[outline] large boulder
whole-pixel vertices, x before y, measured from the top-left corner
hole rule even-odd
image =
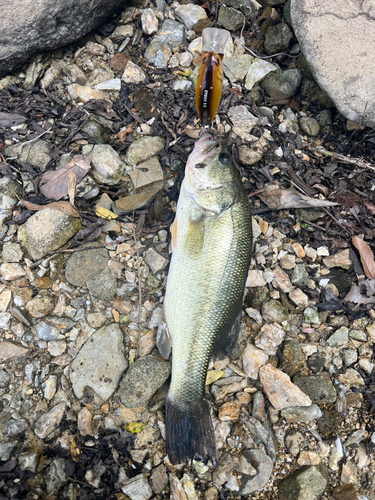
[[[341,113],[347,118],[355,122],[375,128],[375,74],[374,70],[375,50],[375,0],[370,0],[366,2],[349,2],[345,0],[336,0],[332,2],[325,0],[291,0],[291,17],[294,30],[303,52],[316,81],[329,95]]]
[[[40,51],[53,49],[71,43],[86,34],[101,23],[106,17],[124,4],[127,0],[0,0],[0,76],[4,76],[22,64],[33,54]]]

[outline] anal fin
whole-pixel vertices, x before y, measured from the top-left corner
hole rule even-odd
[[[242,309],[241,307],[232,326],[229,330],[224,330],[220,333],[215,342],[213,348],[212,352],[212,356],[215,357],[222,353],[226,355],[230,353],[233,349],[238,339],[240,329]]]
[[[170,334],[168,328],[165,317],[164,310],[164,306],[162,309],[161,317],[157,332],[156,339],[156,343],[160,353],[165,359],[168,359],[170,355],[172,346],[172,339]]]

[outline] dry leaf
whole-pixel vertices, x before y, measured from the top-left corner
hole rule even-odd
[[[200,133],[200,129],[193,128],[192,126],[188,125],[187,125],[185,129],[185,133],[191,138],[196,139],[198,138]]]
[[[80,451],[78,447],[76,446],[74,438],[71,444],[70,451],[70,453],[71,457],[74,462],[77,462],[80,454]]]
[[[344,299],[345,303],[347,301],[358,304],[366,304],[375,303],[375,280],[364,280],[358,285],[353,285],[348,293]]]
[[[75,174],[72,170],[69,172],[68,179],[68,190],[69,200],[72,206],[74,206],[75,190],[76,189],[77,179]]]
[[[337,203],[310,197],[300,194],[292,188],[286,189],[281,188],[275,185],[266,185],[262,192],[256,195],[269,207],[274,210],[297,208],[313,208],[338,205]]]
[[[357,236],[352,236],[352,243],[357,249],[360,255],[361,262],[364,270],[365,275],[369,280],[375,279],[375,266],[374,255],[369,245],[363,240]]]
[[[79,154],[75,157],[65,166],[56,170],[48,171],[42,176],[40,184],[40,191],[45,197],[50,199],[59,200],[68,194],[68,182],[70,171],[75,174],[77,183],[81,181],[83,177],[87,174],[91,167],[90,163],[91,159],[91,154],[83,156]]]
[[[131,422],[124,425],[124,430],[133,434],[136,434],[144,430],[146,426],[146,425],[141,422]]]
[[[118,217],[118,215],[111,211],[103,207],[98,207],[97,209],[96,207],[95,213],[98,217],[110,220],[114,219]]]
[[[371,213],[369,214],[375,215],[375,206],[371,204],[367,203],[365,203],[365,205],[366,209]]]
[[[218,370],[211,370],[207,372],[207,375],[205,385],[210,385],[221,378],[224,374],[224,371]]]
[[[80,215],[76,209],[72,206],[70,202],[65,201],[55,202],[45,205],[40,205],[29,202],[25,200],[21,200],[21,202],[27,209],[32,210],[37,210],[35,211],[42,210],[48,208],[52,209],[57,210],[67,215],[80,218]]]

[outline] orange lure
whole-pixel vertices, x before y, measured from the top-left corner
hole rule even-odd
[[[195,95],[195,99],[197,112],[199,118],[204,125],[209,125],[213,120],[217,110],[221,98],[223,79],[223,72],[222,61],[226,45],[231,34],[225,30],[213,28],[205,28],[202,33],[202,63],[199,69]]]

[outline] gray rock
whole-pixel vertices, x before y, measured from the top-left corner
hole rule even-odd
[[[228,116],[233,124],[232,130],[235,134],[244,139],[252,141],[250,134],[253,129],[258,122],[258,118],[253,115],[245,106],[241,105],[231,107],[228,112]]]
[[[256,12],[256,8],[254,4],[249,0],[226,0],[225,3],[228,7],[232,7],[236,9],[241,10],[246,17],[252,13]]]
[[[31,0],[2,0],[0,5],[2,13],[0,25],[0,76],[4,76],[21,65],[34,53],[57,48],[70,43],[80,38],[104,21],[106,17],[123,4],[123,0],[110,0],[103,5],[102,0],[70,0],[54,2],[43,1],[36,4]]]
[[[136,408],[141,406],[145,406],[151,397],[164,383],[167,379],[170,373],[170,364],[164,361],[160,361],[152,356],[146,356],[142,358],[139,358],[132,364],[120,383],[119,392],[121,400],[125,407],[130,408]]]
[[[153,247],[149,248],[145,253],[145,260],[146,264],[150,267],[152,273],[155,274],[159,273],[161,271],[168,265],[169,261],[164,257],[157,252],[156,251]]]
[[[129,165],[137,165],[142,162],[143,162],[151,157],[155,156],[161,151],[162,151],[165,145],[165,141],[161,137],[157,136],[144,136],[135,140],[129,147],[126,153],[125,158],[125,162]]]
[[[22,143],[18,143],[11,146],[8,146],[5,150],[6,157],[16,158],[20,161],[39,169],[43,172],[46,170],[47,166],[51,160],[51,156],[49,154],[50,147],[48,143],[42,140],[39,140],[34,142],[27,144],[23,146]],[[1,67],[1,55],[0,57],[0,69]],[[0,46],[0,52],[1,50],[1,44]]]
[[[268,74],[277,70],[276,66],[265,60],[256,58],[251,65],[246,76],[245,84],[245,88],[249,90],[253,88],[255,84],[259,82]]]
[[[323,464],[315,466],[304,466],[283,480],[278,484],[279,496],[279,500],[319,500],[321,497],[328,483],[328,472],[327,467]]]
[[[349,329],[344,326],[334,332],[334,334],[329,337],[326,342],[332,347],[336,347],[344,345],[348,342],[348,337]]]
[[[309,282],[310,278],[307,272],[306,268],[304,264],[297,264],[294,268],[291,275],[291,283],[296,286],[307,286]]]
[[[238,459],[226,453],[218,462],[217,466],[214,471],[212,476],[212,480],[214,485],[220,488],[224,483],[228,481],[233,472],[234,469],[238,462]]]
[[[23,453],[18,456],[18,460],[19,466],[21,470],[28,470],[32,472],[35,472],[37,467],[38,459],[36,452],[26,452],[28,453]]]
[[[292,88],[294,94],[295,94],[301,82],[302,76],[302,75],[301,71],[297,68],[287,70],[283,71],[283,74],[286,80],[288,81]]]
[[[259,0],[258,4],[259,3],[264,6],[274,6],[282,4],[285,0]]]
[[[257,474],[253,476],[242,475],[241,486],[239,492],[242,496],[251,494],[263,488],[268,481],[271,475],[273,467],[273,460],[269,456],[257,449],[243,451],[242,455],[250,464],[253,467],[257,470]]]
[[[150,478],[150,485],[152,489],[155,493],[161,493],[166,487],[168,483],[168,477],[166,471],[166,467],[162,464],[155,468],[154,467],[152,474]]]
[[[321,323],[318,312],[314,309],[310,307],[307,307],[304,311],[304,318],[306,322],[315,324],[319,324]]]
[[[68,318],[55,316],[45,316],[43,320],[39,322],[35,325],[36,331],[39,339],[47,341],[56,340],[60,334],[65,334],[75,325],[75,321]]]
[[[375,95],[369,95],[368,89],[373,88],[375,83],[372,63],[375,57],[375,32],[374,27],[375,21],[372,9],[372,3],[348,2],[341,0],[331,3],[324,0],[291,0],[291,17],[294,30],[315,79],[321,88],[326,91],[342,114],[347,118],[355,122],[371,127],[375,127]],[[351,56],[348,57],[349,47]]]
[[[286,99],[290,97],[294,94],[293,88],[292,86],[284,75],[279,73],[271,73],[266,76],[261,82],[261,86],[267,93],[271,98],[278,100]]]
[[[24,420],[21,420],[11,419],[6,422],[7,435],[8,437],[12,437],[17,435],[26,431],[28,427],[28,423]]]
[[[10,375],[4,370],[0,370],[0,388],[2,389],[8,386],[10,381]]]
[[[108,139],[108,135],[104,126],[100,123],[98,123],[98,117],[96,120],[90,119],[81,127],[81,131],[86,134],[90,137],[94,138],[97,144],[104,144]]]
[[[18,441],[11,441],[4,443],[0,443],[0,460],[3,461],[8,461],[11,456],[14,449],[17,445]]]
[[[207,17],[206,11],[199,5],[188,3],[190,4],[185,4],[181,5],[175,9],[175,15],[176,19],[184,23],[187,29],[190,29],[196,24],[203,19],[206,19]]]
[[[47,493],[52,494],[57,492],[66,481],[65,462],[65,458],[54,458],[49,467],[45,476]]]
[[[342,358],[345,367],[347,367],[353,364],[357,361],[358,357],[357,351],[354,349],[342,349],[344,350],[340,351],[340,355]]]
[[[3,245],[2,257],[3,263],[8,263],[6,262],[15,263],[22,261],[23,255],[22,249],[18,243],[6,242]]]
[[[331,403],[335,402],[337,398],[337,394],[335,389],[327,373],[322,373],[320,374],[315,374],[307,376],[296,375],[293,379],[293,383],[295,383],[303,392],[309,396],[314,403],[323,404]]]
[[[73,237],[81,227],[81,223],[79,219],[53,209],[46,208],[36,213],[29,218],[26,223],[20,226],[18,230],[18,238],[26,248],[29,254],[33,260],[37,260],[41,258],[49,252],[56,250],[66,243],[69,239]]]
[[[232,32],[235,32],[241,28],[243,24],[244,19],[244,15],[240,12],[232,8],[225,5],[221,5],[217,22],[219,26],[221,26],[226,29]]]
[[[106,268],[85,283],[91,294],[105,301],[111,301],[114,297],[116,292],[117,286],[117,280],[109,267]]]
[[[225,76],[232,82],[241,81],[244,79],[248,72],[251,64],[254,58],[248,54],[241,55],[233,56],[228,58],[224,56],[223,63],[223,68]]]
[[[11,219],[12,215],[12,207],[16,205],[21,196],[22,187],[15,179],[8,177],[2,177],[0,180],[0,237],[6,234],[8,230],[8,226],[3,223]]]
[[[128,363],[124,355],[123,335],[120,328],[117,324],[113,323],[98,330],[88,339],[71,365],[70,378],[75,395],[80,399],[84,396],[84,390],[86,386],[90,387],[105,401],[109,399],[116,389],[121,376],[128,366]]]
[[[301,117],[299,121],[299,125],[302,131],[306,134],[310,136],[316,136],[319,134],[320,130],[320,126],[318,122],[314,118],[310,117]]]
[[[125,168],[125,165],[116,151],[108,144],[98,144],[93,147],[91,162],[93,166],[91,173],[96,181],[101,184],[113,185],[118,183],[122,175]]]
[[[284,305],[280,302],[276,300],[271,300],[264,303],[262,307],[262,313],[263,317],[266,321],[271,323],[275,322],[280,323],[288,319],[288,312]]]
[[[95,276],[108,267],[109,256],[108,251],[104,248],[98,248],[96,249],[86,250],[73,253],[66,263],[65,276],[67,281],[73,285],[79,287],[85,287],[88,280]]]
[[[129,173],[131,179],[134,187],[137,191],[143,188],[147,188],[156,183],[163,181],[164,177],[158,158],[154,156],[143,162],[138,165],[134,171]]]
[[[153,494],[152,490],[149,484],[145,475],[144,474],[140,474],[127,481],[122,487],[122,491],[132,500],[148,500]]]
[[[286,373],[291,377],[301,370],[304,365],[305,361],[305,357],[303,352],[298,341],[292,338],[287,338],[284,343],[283,348],[283,359],[282,370]]]
[[[293,35],[288,25],[284,23],[280,23],[273,26],[270,26],[267,31],[265,37],[265,41],[264,45],[266,50],[271,54],[283,51],[287,51],[289,47],[290,42],[293,37]]]
[[[166,43],[160,40],[154,38],[149,45],[146,50],[144,56],[150,64],[154,64],[157,68],[163,68],[167,67],[168,62],[171,56],[172,56],[172,52],[170,46]]]
[[[60,423],[63,417],[66,407],[66,402],[61,402],[56,405],[49,411],[37,419],[34,424],[33,429],[35,433],[40,439],[44,439],[49,436],[53,432],[57,430]]]
[[[281,410],[281,417],[285,419],[288,422],[303,422],[307,423],[322,416],[322,413],[320,409],[316,404],[309,405],[311,406],[293,407],[285,408]]]
[[[184,25],[176,21],[166,19],[156,35],[153,39],[165,43],[171,49],[177,49],[183,44],[185,35],[185,29]]]

